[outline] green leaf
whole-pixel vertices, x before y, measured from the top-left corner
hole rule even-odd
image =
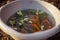
[[[19,11],[16,13],[20,16],[23,16],[23,13],[20,11]]]
[[[23,23],[24,21],[23,17],[22,19],[21,17],[18,21],[19,23]]]
[[[24,24],[20,23],[19,23],[20,26]]]
[[[35,14],[36,12],[36,10],[31,10],[30,8],[29,13]]]
[[[40,11],[39,14],[44,17],[45,16],[47,16],[47,13],[43,11]]]
[[[12,26],[13,25],[15,24],[15,20],[9,20],[9,22]]]

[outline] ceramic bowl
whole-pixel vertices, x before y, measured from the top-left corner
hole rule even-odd
[[[57,8],[52,5],[48,3],[43,1],[31,0],[21,0],[19,1],[14,1],[5,5],[1,7],[0,12],[0,28],[5,32],[10,35],[15,39],[18,40],[22,39],[29,40],[34,40],[41,39],[45,39],[54,35],[58,32],[60,31],[59,28],[60,30],[60,25],[59,27],[60,23],[60,12]],[[25,34],[18,32],[14,30],[8,26],[7,27],[6,23],[10,16],[11,16],[18,10],[31,9],[35,9],[38,8],[40,10],[42,10],[46,12],[49,16],[48,15],[49,21],[50,19],[54,27],[48,30],[40,32],[37,32],[29,34]]]

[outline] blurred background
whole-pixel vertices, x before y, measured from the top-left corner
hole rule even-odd
[[[60,9],[60,0],[43,0],[46,1],[54,5],[58,8]],[[3,5],[12,1],[16,1],[14,0],[0,0],[0,7]]]
[[[5,33],[0,29],[0,40],[14,40],[11,36]],[[48,2],[55,6],[60,10],[60,0],[42,0]],[[60,40],[60,32],[55,35],[45,40]],[[4,5],[13,1],[16,1],[14,0],[0,0],[0,7]]]

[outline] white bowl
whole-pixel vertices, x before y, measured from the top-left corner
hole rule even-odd
[[[40,39],[44,39],[52,36],[58,32],[60,31],[59,28],[60,30],[60,25],[59,27],[60,23],[60,17],[59,19],[60,15],[60,12],[57,8],[52,5],[48,3],[43,1],[31,0],[24,0],[20,1],[15,1],[5,5],[2,7],[1,6],[0,13],[0,28],[5,32],[10,35],[15,39],[18,40],[23,39],[27,40],[30,39],[31,40],[36,39],[34,40]],[[8,26],[6,24],[7,21],[10,16],[14,14],[17,10],[30,9],[35,9],[38,8],[39,10],[43,10],[44,11],[50,15],[49,18],[51,20],[54,27],[50,29],[45,31],[39,32],[28,34],[26,34],[20,33],[14,30]]]

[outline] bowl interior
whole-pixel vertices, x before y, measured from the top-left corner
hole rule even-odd
[[[39,2],[31,1],[33,2],[29,1],[30,2],[23,1],[25,2],[19,1],[21,2],[15,2],[17,3],[10,4],[5,7],[4,8],[1,13],[1,18],[4,23],[6,23],[10,17],[11,16],[18,10],[30,9],[34,9],[39,8],[37,9],[42,10],[46,12],[49,16],[48,17],[54,27],[56,24],[55,20],[51,13],[50,13],[48,9],[47,9],[43,6],[42,5],[42,4],[37,3]]]

